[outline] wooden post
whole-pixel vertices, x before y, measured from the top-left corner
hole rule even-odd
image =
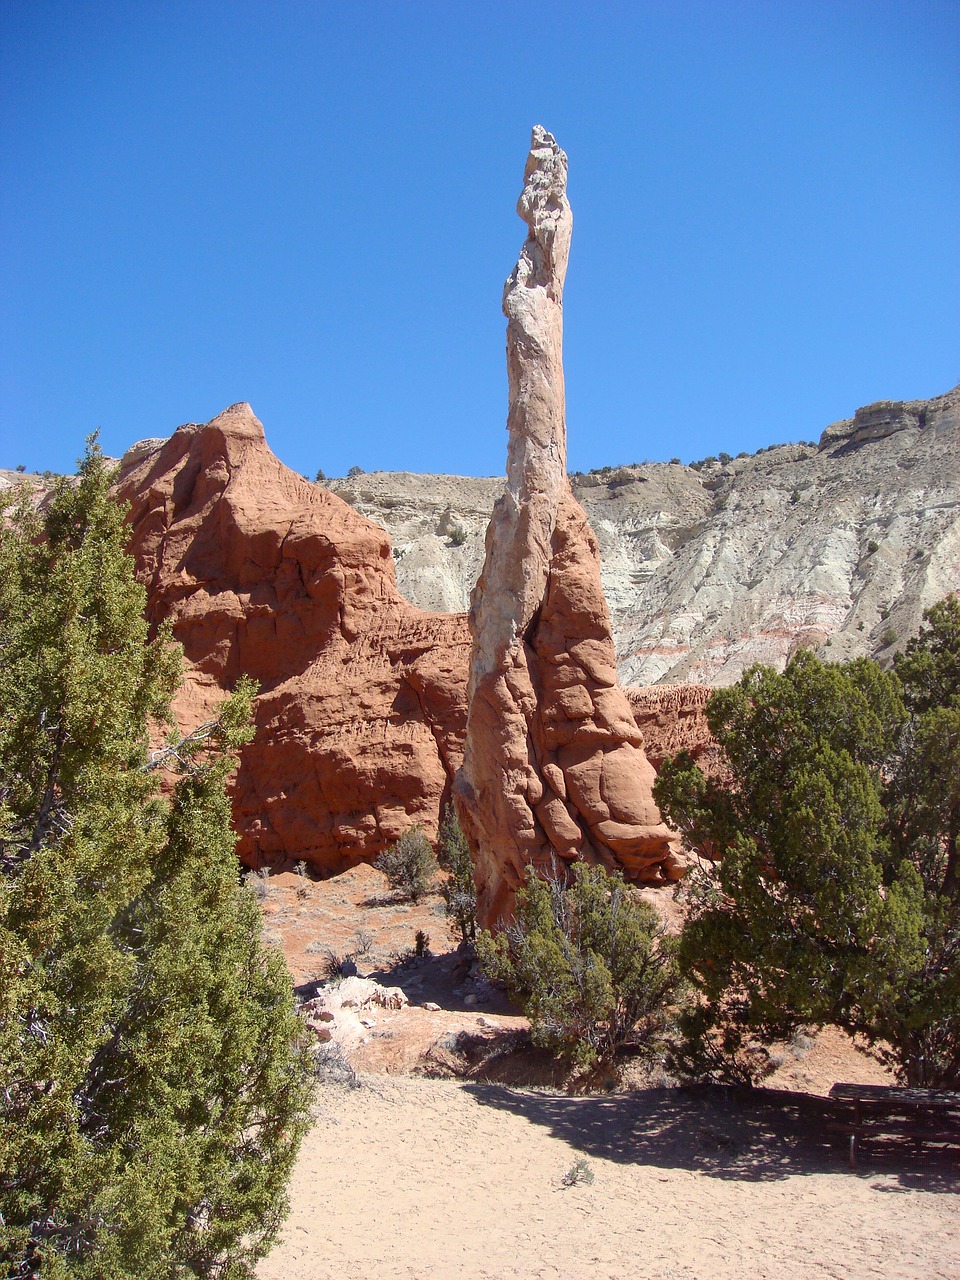
[[[854,1131],[850,1134],[849,1151],[849,1167],[855,1170],[857,1167],[857,1137],[861,1124],[861,1101],[858,1096],[854,1102],[854,1118],[855,1124]]]

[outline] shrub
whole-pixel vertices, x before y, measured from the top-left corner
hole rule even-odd
[[[502,982],[530,1017],[532,1040],[584,1066],[608,1060],[629,1044],[654,1053],[669,1022],[668,1006],[680,990],[674,942],[666,937],[657,911],[628,888],[618,874],[608,874],[603,868],[577,864],[571,869],[571,884],[557,874],[542,880],[531,867],[517,896],[516,919],[495,936],[482,930],[478,936],[478,951],[486,975]]]
[[[397,843],[386,850],[376,859],[374,866],[386,877],[391,888],[402,896],[416,903],[430,891],[438,870],[437,860],[429,841],[419,824],[403,833]]]
[[[347,476],[350,478],[356,478],[364,474],[364,469],[358,465],[353,465],[348,469]]]
[[[452,805],[448,805],[444,812],[440,828],[437,851],[439,866],[449,874],[442,887],[441,892],[444,899],[446,916],[454,922],[460,934],[462,944],[474,942],[476,935],[476,888],[473,875],[473,864],[467,843]]]
[[[354,942],[354,955],[364,957],[368,956],[372,953],[375,941],[373,935],[363,929],[358,929],[355,935]]]
[[[467,541],[467,531],[459,524],[455,524],[452,528],[449,534],[449,542],[451,546],[461,546]]]
[[[257,900],[263,900],[269,895],[269,888],[265,877],[260,875],[257,871],[249,870],[243,875],[243,882]]]
[[[595,1175],[586,1158],[579,1157],[561,1178],[561,1185],[566,1188],[581,1185],[592,1185],[595,1180]]]
[[[325,982],[335,983],[347,977],[355,975],[357,970],[353,955],[340,955],[330,948],[326,948],[321,968],[322,977]],[[306,951],[311,954],[309,946]]]

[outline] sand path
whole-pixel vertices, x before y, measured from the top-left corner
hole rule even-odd
[[[825,1138],[809,1105],[783,1109],[663,1089],[586,1098],[406,1076],[367,1076],[358,1090],[327,1085],[321,1092],[318,1122],[305,1141],[291,1188],[293,1207],[282,1242],[257,1270],[262,1280],[577,1280],[817,1280],[821,1277],[955,1280],[960,1273],[960,1198],[955,1167],[940,1157],[917,1169],[901,1156],[872,1156],[851,1174]],[[562,1178],[580,1156],[586,1159],[595,1181],[564,1188]]]

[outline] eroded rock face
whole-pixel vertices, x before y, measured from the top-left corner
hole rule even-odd
[[[918,629],[924,609],[960,587],[960,394],[960,388],[929,400],[873,404],[824,430],[819,445],[790,444],[692,467],[663,463],[644,463],[571,476],[571,484],[600,543],[603,587],[611,613],[620,680],[626,685],[730,685],[757,661],[782,669],[800,645],[831,662],[865,655],[883,660]],[[423,608],[465,609],[483,559],[483,534],[503,481],[377,473],[332,483],[359,511],[389,530],[399,551],[398,583],[405,596]],[[456,546],[438,534],[439,515],[449,505],[467,538]]]
[[[207,424],[182,426],[168,439],[128,453],[121,475],[120,494],[131,503],[132,546],[140,577],[148,589],[151,620],[170,618],[186,657],[186,679],[173,711],[185,731],[203,721],[241,674],[250,674],[262,684],[256,707],[256,738],[244,751],[233,795],[241,858],[251,865],[282,865],[302,859],[320,869],[335,870],[373,857],[416,821],[434,836],[440,807],[461,757],[466,712],[465,687],[469,638],[464,617],[426,614],[406,602],[397,591],[389,537],[344,502],[283,466],[267,448],[262,427],[248,405],[240,403]]]
[[[609,615],[601,587],[598,544],[567,482],[565,411],[562,359],[562,296],[573,220],[566,196],[567,159],[550,134],[535,128],[518,210],[530,231],[504,293],[509,389],[507,489],[495,506],[486,539],[486,560],[470,609],[472,646],[466,755],[456,783],[457,806],[475,858],[480,922],[488,925],[511,913],[514,894],[528,863],[547,870],[555,858],[582,858],[624,868],[631,877],[657,881],[680,872],[671,839],[652,800],[653,773],[626,695],[618,684]]]
[[[645,754],[657,772],[667,757],[685,750],[708,776],[721,776],[724,771],[720,750],[710,732],[706,716],[707,705],[713,692],[711,687],[700,685],[666,685],[647,687],[627,687],[625,691],[638,726],[643,734]]]

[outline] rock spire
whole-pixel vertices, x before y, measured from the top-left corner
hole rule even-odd
[[[479,918],[487,926],[511,914],[514,894],[528,863],[547,870],[556,859],[599,861],[634,878],[655,881],[677,875],[680,864],[652,798],[653,771],[642,749],[642,737],[617,677],[609,614],[601,585],[598,543],[567,481],[565,403],[562,358],[562,300],[573,218],[566,195],[567,159],[551,134],[538,125],[533,132],[518,209],[529,233],[504,290],[509,388],[507,485],[487,528],[485,565],[473,595],[470,616],[472,643],[466,754],[456,785],[457,808],[476,861]]]

